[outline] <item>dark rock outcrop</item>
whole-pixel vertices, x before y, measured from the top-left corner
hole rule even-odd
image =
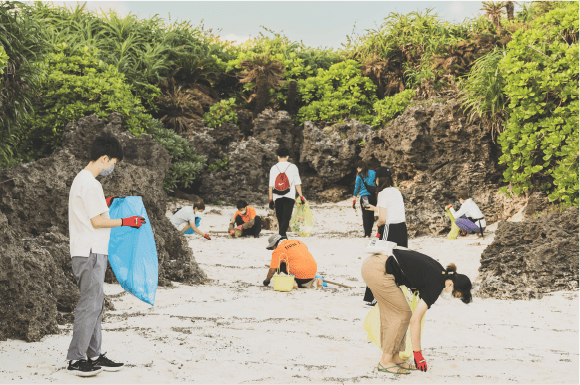
[[[0,170],[0,221],[6,225],[0,225],[0,286],[0,338],[23,338],[29,341],[36,341],[44,335],[55,331],[57,308],[61,311],[71,311],[78,298],[78,290],[71,269],[68,235],[68,195],[73,179],[89,162],[88,152],[94,139],[105,130],[113,133],[124,147],[125,157],[116,167],[111,176],[98,178],[102,184],[105,195],[141,195],[154,231],[159,261],[159,285],[166,285],[172,280],[196,283],[206,279],[205,273],[199,268],[185,239],[171,224],[165,216],[166,195],[162,187],[164,175],[170,164],[170,157],[164,149],[147,135],[136,138],[121,129],[121,120],[119,114],[110,114],[108,124],[94,116],[81,119],[75,124],[68,124],[65,130],[63,146],[49,157],[30,163],[20,165],[8,170]]]
[[[478,295],[485,298],[490,297],[502,299],[522,299],[541,298],[541,294],[561,290],[577,290],[579,282],[579,222],[578,207],[572,207],[560,214],[543,215],[520,222],[500,222],[493,243],[486,248],[482,254],[478,280],[479,284]]]

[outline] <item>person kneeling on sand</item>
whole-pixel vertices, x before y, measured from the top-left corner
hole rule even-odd
[[[467,276],[456,273],[456,266],[452,263],[445,270],[439,262],[428,256],[411,250],[394,248],[390,257],[382,253],[377,253],[370,256],[363,262],[362,271],[363,280],[372,291],[377,301],[379,307],[381,323],[381,345],[383,354],[378,365],[378,371],[396,374],[409,374],[411,370],[427,371],[427,364],[421,350],[421,321],[425,313],[440,296],[445,299],[460,298],[466,304],[471,303],[471,281]],[[413,290],[418,290],[421,299],[412,313],[404,294],[400,289],[401,284]],[[406,349],[406,334],[409,324],[415,367],[400,358],[399,352]]]
[[[455,220],[456,225],[463,231],[463,235],[480,233],[483,238],[483,232],[486,227],[486,222],[481,211],[475,202],[470,198],[465,190],[460,190],[457,196],[462,206],[456,213],[452,205],[448,205],[445,209],[449,209]]]
[[[274,274],[278,268],[284,273],[295,276],[295,280],[299,288],[316,288],[318,279],[315,279],[317,268],[317,264],[305,244],[297,240],[289,240],[278,234],[273,234],[268,240],[267,250],[273,250],[270,266],[267,277],[263,282],[264,286],[268,286]]]
[[[260,216],[256,214],[256,210],[248,205],[245,200],[239,200],[236,205],[238,210],[236,211],[228,229],[230,236],[234,236],[236,229],[242,232],[241,236],[247,236],[251,235],[258,239],[262,225]]]
[[[205,205],[202,199],[195,202],[193,206],[187,206],[183,207],[174,213],[174,214],[170,219],[170,221],[177,229],[185,234],[193,234],[194,232],[202,236],[207,240],[211,240],[210,236],[198,229],[202,220],[201,215],[205,209]]]

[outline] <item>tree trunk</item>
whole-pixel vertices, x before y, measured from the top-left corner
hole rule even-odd
[[[289,82],[289,86],[287,94],[286,107],[286,111],[290,114],[292,115],[294,110],[294,104],[297,93],[297,81],[294,81],[294,80]]]
[[[269,98],[269,91],[267,83],[267,78],[265,74],[261,74],[257,79],[256,85],[257,89],[256,103],[254,111],[254,118],[265,109],[267,102]]]
[[[512,1],[506,1],[505,3],[505,7],[507,15],[507,17],[509,21],[513,21],[514,19],[514,2]]]

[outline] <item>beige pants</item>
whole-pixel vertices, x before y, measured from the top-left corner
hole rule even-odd
[[[379,307],[381,323],[381,345],[384,353],[394,355],[401,351],[405,351],[406,345],[406,334],[412,313],[405,297],[400,288],[396,285],[394,276],[390,274],[385,274],[385,264],[388,257],[384,255],[377,254],[369,257],[363,262],[361,274],[366,284],[372,291]]]

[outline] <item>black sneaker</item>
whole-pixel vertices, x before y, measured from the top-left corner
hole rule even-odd
[[[102,367],[103,370],[108,371],[119,371],[124,365],[124,363],[116,363],[106,357],[105,358],[105,353],[103,354],[102,354],[95,360],[94,361],[89,358],[89,362],[96,367]]]
[[[94,376],[98,374],[103,371],[102,367],[94,365],[86,360],[82,359],[74,362],[70,360],[68,365],[67,372],[77,376],[86,377]]]

